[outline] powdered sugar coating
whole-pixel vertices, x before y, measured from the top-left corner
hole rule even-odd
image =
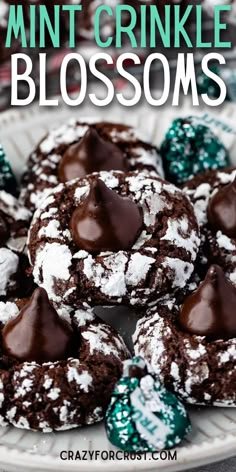
[[[208,205],[212,197],[216,194],[218,190],[231,183],[236,179],[236,169],[227,169],[224,171],[209,171],[189,181],[184,188],[184,191],[188,196],[193,204],[196,217],[200,228],[201,236],[201,252],[205,260],[205,264],[209,259],[211,263],[220,264],[233,284],[236,284],[236,239],[231,238],[219,231],[216,233],[212,230],[208,222],[207,211]]]
[[[99,122],[95,119],[76,121],[72,118],[68,123],[64,124],[53,130],[43,139],[32,153],[29,158],[22,182],[22,188],[20,196],[20,201],[33,211],[39,207],[44,198],[46,198],[50,191],[59,184],[58,171],[58,166],[63,155],[71,144],[78,142],[85,135],[89,128],[95,128],[99,135],[103,138],[117,145],[123,153],[127,161],[129,170],[144,169],[155,172],[159,175],[163,176],[162,160],[155,147],[145,142],[145,138],[140,131],[128,126],[111,123]]]
[[[10,287],[14,282],[11,281],[12,278],[17,271],[19,263],[19,258],[17,254],[6,248],[0,248],[0,264],[1,268],[0,287],[0,296],[4,296],[7,292]]]
[[[126,174],[119,172],[101,172],[84,179],[71,182],[59,187],[43,202],[43,206],[36,211],[30,231],[29,244],[29,251],[34,270],[34,276],[36,283],[45,288],[54,304],[58,306],[62,303],[77,307],[79,303],[104,304],[123,303],[140,306],[159,298],[165,293],[180,288],[185,285],[192,273],[200,242],[198,235],[198,229],[191,205],[188,200],[179,189],[155,176],[149,174],[135,172]],[[90,181],[101,178],[108,187],[122,195],[130,198],[143,208],[143,232],[130,251],[121,251],[114,253],[101,253],[95,256],[88,253],[75,246],[69,231],[69,224],[74,208],[78,206],[88,194]],[[49,218],[53,208],[53,219]]]
[[[106,410],[114,385],[122,373],[122,362],[130,356],[122,339],[112,328],[101,321],[93,314],[91,309],[81,309],[71,313],[72,323],[78,345],[77,356],[66,361],[47,363],[40,365],[34,362],[13,362],[9,359],[3,358],[2,347],[0,346],[1,369],[0,374],[0,425],[13,425],[18,428],[36,430],[47,432],[65,430],[87,424],[91,424],[101,420]],[[16,316],[19,311],[15,303],[0,304],[0,330],[10,320]]]
[[[219,340],[210,342],[205,337],[193,335],[183,332],[178,325],[179,307],[173,299],[172,305],[168,307],[167,302],[163,302],[147,312],[146,316],[138,321],[133,337],[135,353],[145,358],[150,364],[162,382],[179,396],[187,403],[192,404],[223,406],[236,406],[236,394],[235,390],[236,374],[236,338],[227,341]]]
[[[0,286],[0,298],[11,294],[18,290],[19,283],[17,279],[21,277],[21,262],[25,257],[28,227],[29,227],[31,218],[32,217],[31,212],[21,205],[15,197],[2,190],[0,193],[0,216],[7,226],[9,232],[7,241],[3,241],[0,250],[0,265],[1,269]]]
[[[17,199],[15,197],[1,189],[0,194],[0,211],[7,216],[11,218],[15,221],[22,221],[29,222],[32,216],[31,212],[19,203]]]

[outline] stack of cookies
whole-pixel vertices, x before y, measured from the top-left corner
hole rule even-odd
[[[48,133],[31,153],[20,186],[19,195],[10,195],[7,180],[2,180],[0,195],[0,261],[2,270],[0,276],[0,326],[1,332],[0,355],[0,424],[45,432],[68,429],[97,422],[104,417],[114,386],[122,375],[123,363],[130,355],[121,336],[94,314],[95,307],[127,306],[137,313],[137,325],[133,338],[135,354],[143,357],[162,384],[185,402],[206,405],[236,405],[236,326],[234,312],[236,297],[236,170],[231,168],[228,152],[212,131],[193,117],[174,121],[160,150],[147,141],[143,133],[130,126],[90,119],[81,121],[71,120]]]

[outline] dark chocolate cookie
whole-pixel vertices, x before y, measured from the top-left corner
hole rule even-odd
[[[125,125],[101,122],[78,122],[71,120],[70,122],[57,128],[46,136],[31,155],[27,164],[27,168],[22,180],[22,189],[20,197],[20,201],[32,210],[38,207],[43,199],[57,184],[98,171],[114,170],[125,171],[146,169],[157,173],[162,176],[162,168],[161,159],[157,152],[156,148],[145,142],[135,129]]]
[[[60,185],[44,201],[35,214],[29,235],[29,251],[36,283],[46,289],[51,299],[57,307],[62,303],[76,307],[82,301],[93,305],[116,304],[127,304],[133,306],[142,306],[154,301],[166,294],[183,288],[191,276],[200,243],[198,228],[191,204],[180,189],[156,176],[140,172],[132,172],[127,174],[120,172],[103,172]]]
[[[187,403],[192,404],[223,406],[236,406],[236,331],[235,314],[236,288],[228,282],[218,266],[212,266],[209,270],[205,281],[180,304],[174,299],[166,299],[147,312],[146,316],[139,320],[133,338],[136,355],[141,355],[150,363],[156,374],[165,385],[165,386],[173,391]]]
[[[101,421],[109,403],[112,391],[122,372],[122,361],[128,358],[129,354],[120,336],[111,328],[94,315],[91,310],[80,310],[74,311],[70,322],[59,317],[48,304],[47,296],[42,289],[37,289],[34,293],[32,299],[20,303],[21,312],[15,303],[6,303],[0,302],[0,328],[1,332],[0,351],[0,426],[13,425],[18,428],[47,432],[55,430],[65,430]],[[39,359],[43,355],[47,362],[37,362],[31,359]],[[70,353],[71,344],[69,336],[73,336],[73,349]],[[17,330],[20,322],[26,330],[21,328]],[[51,356],[54,360],[50,361]]]
[[[17,296],[21,297],[27,295],[33,285],[33,281],[31,277],[27,275],[27,269],[29,269],[29,264],[27,256],[27,249],[26,247],[28,231],[32,215],[27,209],[20,205],[17,199],[4,191],[0,191],[0,264],[1,268],[0,287],[0,295],[1,299],[6,296]]]
[[[236,169],[232,169],[209,171],[194,178],[185,184],[184,191],[188,196],[193,204],[196,216],[199,224],[201,235],[200,266],[206,271],[210,264],[215,263],[219,264],[233,283],[236,284],[236,194],[235,187]]]

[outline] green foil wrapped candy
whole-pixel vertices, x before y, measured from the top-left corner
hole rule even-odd
[[[6,157],[6,155],[3,148],[1,144],[0,145],[0,190],[4,190],[9,193],[15,196],[17,196],[18,191],[17,190],[17,183],[12,171],[11,167]]]
[[[224,168],[230,165],[229,154],[223,144],[213,132],[203,123],[194,117],[189,117],[181,120],[181,118],[174,120],[166,135],[164,142],[162,143],[161,150],[166,179],[175,184],[180,185],[184,183],[196,175],[211,169],[219,169]]]
[[[199,95],[206,94],[210,97],[214,98],[218,98],[220,95],[221,90],[220,89],[219,85],[212,79],[206,75],[202,72],[201,71],[197,77],[197,87]],[[218,67],[214,66],[209,69],[215,74],[219,76],[220,72]]]
[[[109,407],[106,414],[105,423],[108,438],[112,444],[120,449],[130,452],[148,452],[157,451],[173,447],[179,444],[182,440],[191,430],[191,425],[185,408],[175,395],[170,392],[163,386],[160,383],[148,364],[140,357],[136,357],[131,360],[125,361],[123,375],[119,382],[116,384]]]
[[[236,70],[228,67],[220,68],[215,66],[210,68],[211,71],[222,79],[226,86],[227,91],[226,100],[232,102],[236,102]],[[206,94],[210,97],[215,98],[219,98],[221,90],[219,86],[214,80],[207,76],[201,71],[197,77],[197,87],[199,95]]]

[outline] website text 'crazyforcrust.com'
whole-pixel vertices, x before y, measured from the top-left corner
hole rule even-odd
[[[139,461],[143,460],[164,461],[177,461],[178,455],[176,450],[163,450],[158,452],[146,453],[131,453],[123,451],[101,450],[94,450],[90,451],[84,450],[64,450],[60,452],[60,459],[64,461],[97,461],[101,460],[106,461],[119,461],[128,460],[133,461],[137,460]]]

